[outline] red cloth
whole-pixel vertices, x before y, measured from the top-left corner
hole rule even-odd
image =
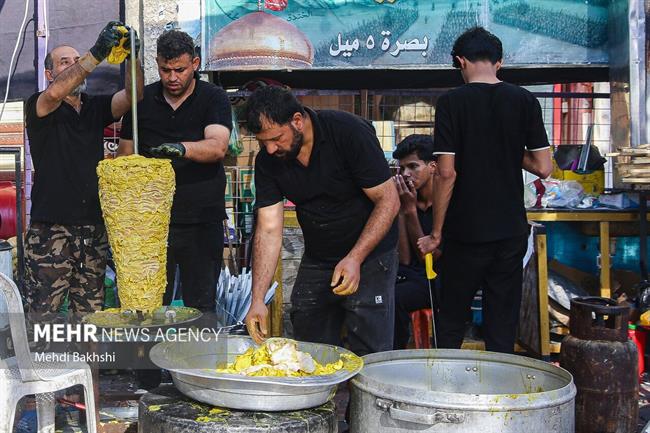
[[[288,0],[265,0],[265,8],[275,11],[280,11],[284,10],[287,6],[288,4]]]
[[[537,200],[536,201],[535,208],[541,208],[542,206],[541,202],[542,198],[543,197],[546,190],[545,186],[543,184],[541,179],[536,179],[533,184],[534,184],[536,191]]]

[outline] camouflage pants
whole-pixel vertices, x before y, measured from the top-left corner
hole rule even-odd
[[[27,300],[27,309],[29,313],[47,316],[57,314],[67,295],[69,302],[68,311],[77,316],[100,310],[104,299],[104,280],[108,248],[107,235],[104,225],[61,225],[34,222],[25,235],[25,293]]]

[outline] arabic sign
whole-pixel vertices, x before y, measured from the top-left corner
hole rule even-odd
[[[219,34],[225,27],[230,27],[228,35],[255,34],[240,51],[249,53],[264,49],[263,44],[274,45],[273,38],[264,36],[264,27],[248,28],[237,28],[240,19],[259,10],[283,20],[293,30],[286,34],[288,38],[304,38],[306,46],[313,49],[313,63],[310,67],[317,69],[340,68],[451,68],[450,52],[456,37],[466,29],[480,24],[497,35],[503,41],[505,62],[510,65],[607,64],[607,36],[608,0],[480,0],[466,1],[444,0],[263,0],[204,0],[201,26],[203,65],[206,69],[215,64],[213,57],[218,55],[217,40],[222,46],[225,41]],[[244,45],[239,37],[232,43]],[[231,46],[227,51],[229,56],[234,54]]]
[[[396,57],[400,55],[403,51],[418,51],[423,57],[427,57],[427,51],[429,44],[428,36],[423,37],[422,43],[416,38],[402,42],[396,40],[394,44],[394,49],[390,52],[391,44],[390,39],[391,31],[382,31],[381,35],[383,38],[380,49],[384,52],[389,52],[391,56]],[[343,44],[342,38],[342,34],[338,33],[336,44],[330,44],[329,51],[330,56],[335,58],[340,55],[343,57],[350,57],[362,47],[369,51],[374,50],[375,46],[374,38],[372,34],[368,35],[365,44],[360,45],[359,39],[355,39],[351,42],[347,38]]]

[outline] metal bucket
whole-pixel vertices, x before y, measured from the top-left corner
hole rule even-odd
[[[355,433],[443,432],[447,433],[462,432],[499,433],[543,432],[574,433],[574,403],[576,391],[571,374],[565,370],[544,362],[519,356],[480,351],[444,350],[411,350],[384,352],[364,356],[364,368],[352,381],[350,432]]]

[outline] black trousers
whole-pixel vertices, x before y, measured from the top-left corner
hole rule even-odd
[[[169,305],[173,299],[174,281],[176,266],[179,266],[182,291],[182,298],[185,306],[196,308],[204,312],[214,312],[216,304],[216,284],[220,274],[223,255],[224,241],[223,222],[215,223],[187,224],[174,224],[170,225],[167,255],[167,286],[163,301],[164,305]]]
[[[441,290],[438,332],[438,345],[442,348],[460,348],[463,340],[466,320],[470,312],[472,299],[480,287],[483,291],[483,324],[482,331],[487,351],[513,353],[520,309],[523,272],[523,260],[527,247],[527,235],[498,241],[483,243],[463,243],[446,239],[444,253],[441,259],[441,279],[443,290]]]
[[[173,299],[176,265],[179,267],[183,301],[185,306],[196,308],[203,312],[214,313],[216,305],[216,284],[221,271],[224,244],[223,223],[215,223],[189,224],[170,224],[167,254],[167,285],[163,300],[163,305],[169,305]],[[139,388],[152,389],[161,383],[161,370],[152,365],[152,369],[142,369],[136,370],[136,376]],[[206,327],[215,326],[215,314],[205,314],[198,322],[193,322],[191,326]]]
[[[393,346],[394,300],[394,291],[397,268],[397,255],[395,249],[375,257],[368,259],[362,264],[360,284],[357,292],[349,296],[340,296],[333,293],[330,284],[335,264],[322,262],[303,257],[298,272],[291,296],[291,319],[294,331],[294,338],[298,340],[342,346],[341,333],[344,326],[347,330],[347,340],[350,350],[360,356],[381,351],[391,350]]]
[[[429,286],[424,268],[404,265],[399,265],[397,282],[395,286],[395,317],[394,350],[406,349],[409,339],[409,328],[411,321],[410,313],[425,308],[430,308]],[[432,282],[432,295],[434,302],[438,292],[439,278]]]

